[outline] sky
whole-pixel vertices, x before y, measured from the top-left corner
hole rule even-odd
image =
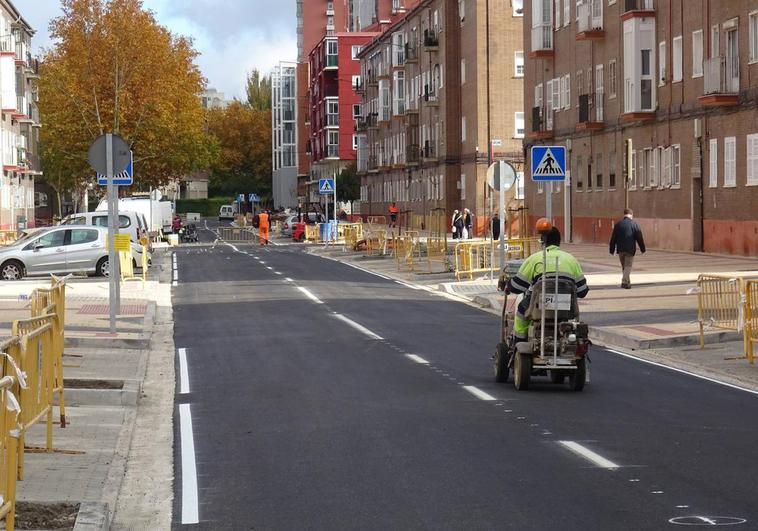
[[[193,38],[196,49],[201,53],[198,63],[210,86],[224,92],[228,100],[233,97],[244,98],[245,74],[256,67],[266,75],[279,60],[292,61],[296,60],[296,33],[295,0],[144,0],[144,6],[156,13],[157,20],[173,32]],[[11,0],[27,21],[37,32],[33,40],[33,48],[49,47],[52,43],[47,30],[49,21],[60,14],[59,0]]]

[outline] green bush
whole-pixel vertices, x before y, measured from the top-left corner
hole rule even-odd
[[[229,197],[214,197],[206,199],[182,199],[176,201],[176,209],[179,214],[194,213],[199,213],[205,217],[217,217],[221,206],[231,204],[235,201],[235,198]]]

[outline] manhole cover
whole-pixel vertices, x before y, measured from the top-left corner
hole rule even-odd
[[[714,516],[683,516],[683,517],[670,518],[669,522],[674,525],[693,526],[721,526],[738,525],[746,523],[747,519],[736,517]]]

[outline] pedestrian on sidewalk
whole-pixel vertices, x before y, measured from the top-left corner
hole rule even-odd
[[[499,240],[500,236],[500,219],[498,213],[494,213],[492,219],[492,236],[495,241]]]
[[[469,239],[473,238],[473,216],[469,209],[465,207],[464,212],[464,239]]]
[[[390,227],[395,228],[396,228],[397,224],[397,221],[399,210],[395,202],[392,202],[390,206],[389,205],[390,223]]]
[[[637,246],[644,255],[646,249],[641,228],[633,219],[633,210],[628,208],[624,210],[624,217],[615,224],[613,230],[609,245],[609,250],[611,255],[617,253],[619,257],[622,269],[622,278],[621,287],[625,289],[631,289],[630,275]]]
[[[270,215],[268,211],[264,211],[259,214],[259,241],[260,245],[268,245],[269,241],[269,223]]]
[[[454,210],[451,223],[452,227],[452,239],[458,239],[462,238],[462,233],[464,225],[463,218],[461,214],[458,210]]]

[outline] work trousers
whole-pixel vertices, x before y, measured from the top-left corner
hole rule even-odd
[[[267,245],[269,241],[269,227],[267,226],[265,227],[259,227],[259,237],[260,245]]]
[[[622,286],[630,286],[630,276],[633,264],[634,255],[630,253],[622,251],[618,253],[622,269]]]

